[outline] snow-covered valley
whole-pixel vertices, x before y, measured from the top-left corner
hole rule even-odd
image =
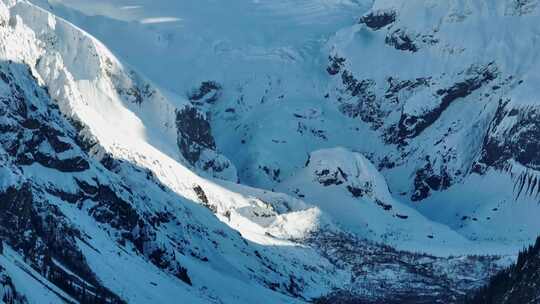
[[[514,259],[519,250],[532,243],[540,233],[539,175],[540,139],[536,93],[540,83],[536,75],[539,51],[535,46],[539,31],[537,1],[266,0],[198,1],[144,0],[1,0],[0,5],[0,221],[0,293],[5,303],[190,303],[457,303]]]

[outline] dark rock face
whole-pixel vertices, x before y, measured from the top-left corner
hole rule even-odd
[[[274,168],[270,165],[262,165],[264,166],[259,166],[259,170],[260,169],[272,180],[277,182],[281,182],[280,181],[281,170],[278,168]]]
[[[0,123],[0,130],[5,135],[0,141],[5,146],[7,151],[12,155],[18,164],[23,165],[29,165],[36,162],[48,168],[52,168],[64,172],[80,172],[89,168],[88,162],[83,158],[78,156],[68,157],[62,157],[58,154],[67,153],[75,149],[74,142],[67,140],[65,132],[58,127],[55,123],[42,123],[42,115],[36,113],[35,106],[26,104],[26,93],[15,81],[14,77],[8,68],[1,78],[4,82],[4,85],[8,86],[11,92],[9,96],[0,97],[1,115],[7,119]],[[40,89],[32,93],[44,98],[48,98],[46,92]],[[30,74],[27,81],[37,81]],[[12,138],[26,139],[16,141]],[[49,111],[57,111],[54,107]]]
[[[17,291],[12,281],[11,277],[8,276],[4,269],[0,265],[0,301],[4,301],[1,303],[10,304],[23,304],[28,303],[26,298],[17,293]],[[1,255],[1,250],[0,253]]]
[[[397,111],[403,103],[402,97],[412,94],[414,91],[431,86],[431,78],[421,78],[402,80],[388,77],[385,84],[386,90],[383,96],[377,96],[375,93],[377,84],[374,80],[368,79],[358,79],[349,71],[345,67],[345,59],[336,55],[329,57],[329,65],[327,69],[329,74],[335,76],[339,75],[343,89],[339,91],[337,102],[342,113],[353,118],[358,118],[367,123],[374,129],[379,129],[385,124],[385,120],[392,111]],[[393,140],[388,141],[393,143]]]
[[[349,101],[345,101],[338,99],[340,111],[346,115],[354,118],[358,117],[364,121],[373,125],[374,128],[381,126],[382,122],[379,118],[384,116],[379,103],[376,102],[376,96],[373,90],[375,83],[374,81],[369,79],[359,80],[354,77],[349,71],[344,70],[341,75],[342,83],[347,93],[354,98]]]
[[[507,13],[514,15],[521,16],[529,14],[535,11],[539,4],[537,0],[511,0],[513,1],[509,1],[508,6],[509,10]]]
[[[82,303],[124,303],[119,297],[101,285],[87,263],[77,244],[77,240],[83,240],[81,233],[68,222],[57,206],[48,202],[47,194],[55,191],[36,186],[32,180],[21,184],[9,186],[0,192],[0,238],[14,249],[22,253],[29,265],[68,294]],[[1,65],[4,75],[3,80],[10,89],[10,93],[0,96],[0,112],[2,135],[0,139],[0,146],[7,154],[9,160],[4,160],[3,166],[10,168],[18,167],[13,174],[18,174],[27,166],[38,164],[61,173],[83,172],[91,167],[87,158],[73,140],[73,129],[67,125],[55,107],[51,106],[45,111],[39,109],[41,105],[33,104],[32,100],[51,100],[46,92],[36,85],[37,81],[24,66],[9,63]],[[29,95],[16,82],[26,82],[34,85],[27,85],[35,90]],[[22,79],[15,79],[11,71],[16,71],[18,75],[23,75]],[[70,274],[56,263],[60,263],[76,275]],[[80,290],[80,286],[88,286],[88,292]],[[68,158],[61,155],[67,151]],[[72,196],[63,196],[71,201]]]
[[[540,168],[540,112],[537,107],[517,108],[513,107],[510,100],[502,101],[501,99],[499,106],[484,138],[480,158],[472,165],[472,171],[480,174],[484,174],[488,168],[494,168],[500,170],[509,170],[513,167],[512,162],[522,165],[525,170],[520,173],[516,173],[514,180],[514,189],[516,192],[516,199],[522,196],[536,197],[540,192],[540,178],[537,173]]]
[[[215,140],[212,134],[211,126],[208,118],[197,108],[193,106],[187,106],[183,108],[176,110],[177,144],[182,155],[191,165],[210,173],[217,177],[227,179],[232,177],[228,174],[234,171],[234,175],[236,175],[235,169],[231,162],[225,157],[216,151],[216,147]]]
[[[491,279],[488,285],[478,290],[466,303],[469,304],[535,304],[539,303],[540,295],[540,291],[537,286],[540,286],[540,238],[538,238],[535,244],[519,254],[518,259],[516,264],[500,272]]]
[[[450,105],[459,98],[464,98],[493,80],[497,77],[497,70],[495,64],[491,63],[486,66],[473,66],[464,73],[468,76],[463,80],[446,89],[438,90],[435,98],[439,98],[440,102],[438,106],[426,112],[419,116],[403,113],[398,124],[398,132],[397,140],[402,143],[404,139],[415,137],[422,133],[428,127],[433,124]]]
[[[527,167],[536,170],[540,170],[540,111],[537,109],[509,109],[502,103],[485,139],[482,154],[482,162],[490,166],[500,166],[506,161],[512,158]],[[505,127],[500,125],[504,118],[515,120],[512,126],[504,130]],[[498,136],[493,134],[500,134]]]
[[[355,79],[353,75],[347,71],[343,71],[342,76],[342,82],[347,90],[353,97],[362,96],[366,96],[368,101],[372,101],[374,98],[374,94],[370,94],[368,91],[369,87],[374,85],[374,82],[371,80],[364,80],[358,81],[360,80]]]
[[[356,198],[357,197],[361,197],[365,195],[365,193],[363,189],[356,187],[352,186],[348,185],[350,186],[347,186],[347,190]]]
[[[385,42],[386,44],[391,46],[398,50],[414,52],[417,52],[419,48],[415,43],[413,38],[402,29],[398,29],[390,34],[390,35],[386,37]]]
[[[209,123],[201,113],[199,113],[197,109],[193,107],[188,107],[177,111],[177,116],[176,121],[178,132],[178,145],[182,154],[191,164],[195,164],[200,158],[201,154],[204,149],[215,149],[215,141],[211,133],[211,128]]]
[[[397,15],[396,11],[376,11],[368,14],[362,17],[359,21],[360,24],[364,24],[373,30],[378,30],[391,24],[395,22]]]
[[[56,204],[68,204],[86,212],[123,247],[129,241],[139,254],[158,267],[191,285],[187,269],[180,264],[175,254],[176,250],[157,239],[156,232],[160,225],[172,221],[170,213],[153,211],[139,212],[135,205],[142,205],[149,199],[142,194],[131,190],[116,173],[127,168],[134,174],[139,174],[142,181],[146,175],[151,185],[158,182],[145,171],[125,162],[109,158],[107,178],[101,175],[106,169],[88,155],[87,150],[97,143],[85,141],[78,132],[84,128],[82,124],[67,120],[60,113],[44,89],[40,88],[25,66],[14,64],[0,64],[3,92],[0,96],[0,163],[14,176],[12,184],[0,190],[0,238],[2,245],[9,246],[24,256],[26,263],[50,282],[81,303],[125,303],[122,299],[101,283],[88,264],[79,246],[79,241],[93,248],[89,243],[89,237],[74,226]],[[44,182],[37,178],[25,179],[25,171],[33,166],[43,166],[37,171],[52,170],[54,176],[62,176],[61,183],[53,179]],[[11,71],[17,69],[18,79],[13,78]],[[165,186],[158,184],[158,189],[166,192]],[[71,182],[74,186],[66,188],[64,184]],[[17,83],[25,83],[24,90]],[[174,248],[183,248],[178,243]],[[8,286],[5,279],[2,284]]]
[[[206,194],[201,186],[197,185],[193,188],[193,189],[202,204],[214,213],[217,213],[217,208],[216,206],[211,204]]]
[[[309,135],[322,141],[325,141],[329,139],[325,130],[321,130],[315,127],[312,127],[303,122],[299,121],[297,123],[297,127],[296,131],[300,134],[305,135]],[[271,166],[263,166],[262,168],[268,176],[269,175],[272,179],[277,181],[279,178],[279,168],[277,169],[270,169]],[[267,167],[268,170],[264,169],[264,167]]]
[[[396,29],[388,34],[385,39],[385,43],[390,46],[391,46],[397,50],[404,51],[408,51],[414,53],[420,50],[422,47],[436,44],[440,41],[432,34],[421,34],[409,32],[404,29]]]
[[[324,186],[339,185],[340,185],[347,181],[347,174],[345,173],[338,167],[336,171],[332,171],[329,169],[324,169],[319,171],[319,170],[315,171],[315,175],[317,176],[317,181]]]
[[[144,100],[152,97],[155,92],[151,88],[149,84],[146,84],[141,87],[135,86],[126,89],[124,88],[117,88],[117,92],[121,95],[125,96],[132,102],[137,104],[141,104]]]
[[[388,204],[378,199],[376,199],[375,202],[378,206],[382,208],[383,210],[388,211],[392,210],[393,206],[390,204]]]
[[[142,104],[146,100],[148,100],[154,96],[156,92],[151,86],[136,73],[134,71],[130,71],[126,78],[121,78],[122,74],[119,74],[114,71],[112,67],[113,65],[111,61],[107,59],[106,63],[105,61],[107,75],[112,79],[116,89],[117,93],[121,96],[126,100],[135,104]]]
[[[329,66],[327,67],[327,71],[329,75],[334,76],[332,75],[336,75],[341,72],[341,70],[343,67],[346,60],[343,58],[336,56],[329,56]]]
[[[387,78],[388,87],[385,93],[384,97],[388,100],[395,104],[401,104],[399,97],[400,92],[405,91],[413,91],[418,88],[425,87],[429,87],[430,83],[430,78],[418,78],[410,80],[402,80],[396,79],[392,77]]]
[[[82,253],[77,245],[77,239],[82,241],[83,237],[80,232],[69,224],[57,207],[42,202],[40,197],[32,193],[32,185],[24,184],[20,189],[12,187],[0,193],[0,214],[0,237],[16,250],[22,252],[32,268],[39,272],[51,282],[82,303],[124,303],[120,298],[101,285],[88,265]],[[72,275],[53,261],[57,261],[77,275]],[[79,286],[86,286],[87,290],[83,292]]]
[[[220,98],[221,94],[222,86],[218,83],[214,81],[203,81],[199,87],[188,94],[188,99],[195,105],[202,105],[205,103],[212,104],[216,102]]]
[[[86,196],[97,204],[89,209],[89,213],[99,222],[109,224],[111,227],[128,232],[132,231],[140,221],[140,216],[126,200],[122,198],[108,186],[99,184],[96,188],[84,193],[80,196],[79,201],[84,200]]]
[[[367,195],[371,195],[373,192],[373,187],[372,183],[368,182],[365,182],[364,184],[360,186],[354,185],[349,185],[347,186],[347,190],[354,198],[363,197]]]
[[[340,111],[349,117],[358,118],[367,123],[374,130],[381,130],[383,137],[387,144],[396,144],[404,159],[411,152],[406,149],[427,129],[434,125],[448,108],[455,102],[483,89],[487,92],[478,98],[483,100],[484,96],[502,85],[508,84],[508,79],[503,79],[491,88],[486,87],[500,77],[500,73],[494,62],[483,65],[474,65],[455,75],[457,79],[454,84],[443,86],[437,82],[436,76],[407,79],[387,78],[385,83],[377,83],[370,79],[359,80],[347,69],[346,60],[337,55],[331,57],[328,69],[335,78],[340,80],[340,85],[336,90],[337,95],[336,102]],[[455,150],[446,147],[426,163],[426,167],[419,168],[415,174],[412,186],[411,200],[420,201],[428,197],[432,191],[441,191],[446,189],[463,177],[462,168],[456,169],[448,164],[455,159]],[[526,150],[516,148],[513,153],[521,155],[520,159],[527,160],[529,164],[534,164],[534,159],[539,159],[535,154],[539,149],[535,145],[533,135],[535,128],[531,126],[536,116],[532,114],[527,118],[522,119],[528,126],[523,139],[514,141],[525,147],[531,147]],[[431,93],[435,102],[419,112],[412,111],[406,112],[408,99],[425,90]],[[512,152],[501,152],[503,145],[497,141],[498,148],[489,148],[485,155],[490,156],[486,159],[495,158],[489,155],[497,153],[497,159],[502,159],[500,155],[506,155],[503,159],[509,159]],[[379,168],[394,167],[401,159],[382,159],[379,164]],[[358,191],[351,188],[353,195],[358,195]],[[451,135],[454,130],[449,128],[446,133]],[[440,144],[444,140],[439,140],[434,144]],[[383,94],[375,94],[383,89]],[[506,147],[506,151],[512,150]]]
[[[18,155],[18,160],[19,164],[29,164],[36,162],[46,167],[55,169],[64,172],[81,172],[89,169],[89,164],[84,158],[76,156],[71,158],[64,159],[54,156],[58,153],[64,152],[54,144],[68,145],[61,142],[55,142],[61,134],[59,133],[52,138],[47,138],[48,134],[53,130],[43,126],[38,130],[32,131],[34,134],[34,138],[29,142],[20,150],[21,154]],[[49,154],[39,150],[38,146],[46,143],[51,144],[54,150],[54,154]]]
[[[436,172],[432,166],[432,165],[428,156],[427,160],[427,164],[421,169],[417,171],[414,181],[414,188],[415,190],[411,198],[412,201],[419,201],[427,198],[432,190],[437,191],[443,190],[448,188],[452,183],[452,179],[450,175],[446,172],[444,167],[439,169],[439,173]]]

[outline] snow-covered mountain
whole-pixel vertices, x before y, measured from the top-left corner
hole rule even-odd
[[[0,5],[0,231],[0,300],[6,303],[189,303],[297,303],[310,302],[458,303],[470,291],[482,285],[540,233],[537,167],[536,75],[537,3],[533,1],[415,1],[305,0],[249,1],[93,0],[1,0]]]
[[[536,202],[534,121],[537,55],[535,50],[537,7],[536,1],[294,1],[234,1],[223,7],[213,1],[192,3],[184,1],[120,2],[114,4],[104,1],[35,1],[40,5],[80,26],[100,39],[127,63],[146,75],[164,90],[183,97],[207,116],[213,139],[206,146],[214,147],[232,162],[241,183],[265,189],[288,189],[287,181],[301,170],[313,151],[341,147],[361,153],[370,160],[386,179],[391,192],[397,200],[413,206],[426,217],[449,227],[469,239],[493,242],[516,251],[526,244],[534,241],[540,229],[536,216],[540,207]],[[516,217],[521,219],[510,227],[506,224]],[[514,207],[516,199],[521,202],[519,208]]]

